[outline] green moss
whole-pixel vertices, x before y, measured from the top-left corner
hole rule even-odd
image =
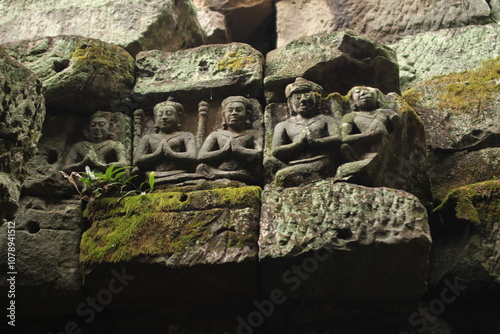
[[[251,207],[259,207],[261,191],[261,187],[242,187],[240,188],[224,188],[186,192],[164,192],[152,193],[147,195],[126,197],[122,199],[116,198],[109,198],[97,200],[89,204],[84,213],[85,217],[93,222],[93,226],[82,236],[80,259],[83,264],[127,261],[137,257],[172,254],[182,252],[197,244],[204,243],[213,237],[212,223],[216,220],[225,221],[230,225],[237,224],[226,216],[232,209]],[[231,247],[246,244],[248,238],[253,240],[256,236],[246,236],[235,232],[228,242]],[[226,226],[229,230],[234,231],[234,226]]]
[[[257,61],[254,56],[251,56],[243,53],[241,49],[236,51],[227,53],[223,59],[217,63],[217,71],[224,71],[228,70],[234,72],[241,72],[246,66],[251,65],[257,63]]]
[[[437,105],[441,110],[445,109],[449,109],[457,113],[466,113],[471,111],[475,112],[484,110],[490,105],[494,93],[500,93],[500,86],[496,82],[500,76],[500,57],[483,62],[482,66],[470,71],[466,71],[447,75],[438,76],[424,82],[420,85],[432,85],[441,86],[439,95],[437,97]]]
[[[472,184],[457,188],[449,192],[444,201],[437,207],[432,212],[438,212],[452,209],[455,217],[459,219],[470,221],[477,225],[482,224],[489,224],[498,223],[498,217],[500,217],[500,180],[493,180]]]
[[[406,103],[413,108],[417,105],[420,100],[422,96],[422,94],[418,91],[412,88],[405,92],[402,96]]]
[[[84,39],[79,41],[76,49],[71,56],[71,60],[75,68],[85,72],[100,71],[107,73],[112,73],[117,77],[123,77],[132,84],[134,80],[134,59],[124,50],[117,46],[93,39]]]

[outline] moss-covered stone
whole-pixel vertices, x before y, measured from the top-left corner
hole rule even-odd
[[[70,112],[75,113],[90,114],[99,109],[104,110],[118,109],[124,98],[129,95],[135,80],[134,58],[121,47],[96,39],[77,36],[57,36],[11,43],[5,45],[7,52],[22,64],[31,70],[39,77],[43,84],[43,91],[47,107],[53,112],[66,113]]]
[[[421,85],[436,85],[440,91],[437,97],[437,105],[441,110],[448,109],[455,113],[482,112],[491,105],[491,101],[495,93],[500,93],[500,86],[496,81],[500,76],[500,57],[484,61],[482,65],[473,70],[438,76],[426,81],[422,82]],[[417,101],[410,101],[414,103]]]
[[[134,59],[127,54],[123,52],[123,49],[95,39],[83,39],[78,41],[77,46],[70,59],[73,63],[75,70],[82,71],[99,71],[118,78],[122,78],[127,81],[134,82]]]
[[[425,124],[429,147],[448,150],[457,150],[466,149],[471,150],[498,145],[500,117],[498,111],[500,107],[500,85],[497,79],[500,77],[500,56],[485,62],[473,70],[438,76],[423,82],[414,87],[403,94],[404,99],[416,110]]]
[[[494,23],[481,25],[471,25],[455,28],[424,32],[419,34],[407,36],[398,42],[389,46],[397,53],[400,70],[402,92],[405,91],[421,83],[434,77],[469,70],[481,64],[481,62],[498,56],[498,44],[500,40],[500,24]]]
[[[188,253],[211,252],[227,252],[227,248],[256,248],[261,189],[257,187],[242,187],[240,188],[223,188],[183,192],[178,191],[160,192],[122,198],[107,198],[94,201],[87,208],[84,214],[86,218],[93,222],[93,226],[83,235],[81,246],[81,262],[85,265],[108,262],[113,263],[133,260],[139,257],[169,256],[183,254],[188,257]],[[199,258],[199,262],[211,262],[208,258]],[[204,250],[207,244],[211,244],[215,247]]]
[[[469,287],[466,293],[472,296],[487,294],[493,291],[498,291],[498,285],[500,281],[500,254],[498,250],[500,246],[500,180],[491,180],[457,188],[451,191],[443,202],[433,212],[434,228],[433,237],[434,245],[431,256],[431,262],[430,281],[434,284],[445,275],[449,277],[459,277],[465,281]]]
[[[264,59],[261,53],[245,43],[231,43],[225,44],[207,45],[195,48],[175,52],[147,51],[139,53],[136,58],[137,74],[137,83],[133,89],[137,96],[144,99],[143,103],[154,105],[172,95],[179,100],[195,101],[221,99],[231,95],[238,95],[258,98],[262,93],[262,86]]]
[[[500,180],[492,180],[473,184],[457,188],[451,191],[440,205],[432,211],[437,212],[444,210],[453,210],[456,218],[460,220],[465,220],[473,223],[477,225],[483,224],[487,225],[499,223],[500,211]]]

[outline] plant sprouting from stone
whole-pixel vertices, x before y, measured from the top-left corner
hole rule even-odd
[[[133,179],[137,177],[137,175],[130,176],[128,169],[132,167],[117,167],[113,165],[106,169],[105,173],[100,173],[92,171],[87,165],[85,168],[85,172],[80,173],[76,172],[71,172],[69,175],[61,170],[61,173],[75,188],[83,201],[91,202],[96,199],[101,198],[116,192],[121,193],[126,192],[124,196],[138,193],[145,194],[146,192],[145,186],[149,185],[149,191],[152,191],[154,186],[154,173],[149,179],[149,183],[143,183],[137,188],[132,182]],[[128,190],[133,187],[135,190]],[[83,182],[83,187],[80,186]]]

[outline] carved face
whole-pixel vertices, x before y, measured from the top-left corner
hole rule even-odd
[[[229,128],[239,131],[245,129],[245,122],[247,118],[247,111],[243,103],[239,102],[229,102],[226,106],[223,112],[224,119]]]
[[[353,90],[350,97],[352,105],[355,106],[355,110],[369,111],[377,109],[377,100],[376,91],[369,87],[360,87]]]
[[[90,124],[89,127],[89,136],[91,141],[95,143],[98,143],[103,141],[107,139],[110,132],[110,124],[108,120],[106,118],[102,117],[97,117],[93,119],[92,119]]]
[[[317,108],[319,100],[319,95],[311,91],[306,92],[292,94],[288,101],[290,108],[297,114],[303,117],[308,118],[315,116],[318,112],[317,113]]]
[[[169,133],[175,131],[177,127],[180,122],[179,116],[175,107],[170,105],[164,105],[154,109],[154,113],[155,125],[161,132],[165,132]]]

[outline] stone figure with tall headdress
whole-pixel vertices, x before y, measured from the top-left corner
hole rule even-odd
[[[322,114],[320,110],[320,102],[323,92],[323,88],[317,84],[299,77],[292,83],[287,86],[285,90],[288,105],[291,115],[288,119],[277,124],[274,130],[271,153],[272,157],[267,157],[267,164],[276,171],[275,180],[277,184],[286,186],[299,184],[311,180],[333,175],[338,164],[334,157],[340,144],[341,136],[337,121],[331,116]]]
[[[243,96],[232,96],[227,98],[222,102],[221,111],[223,123],[222,128],[211,133],[206,139],[200,149],[198,158],[200,162],[196,170],[198,174],[204,175],[207,179],[217,179],[226,178],[251,183],[255,183],[260,179],[262,158],[262,133],[252,127],[252,102]]]
[[[136,158],[134,162],[138,170],[144,172],[155,171],[155,177],[160,178],[165,178],[173,177],[175,180],[175,175],[184,173],[188,173],[193,169],[196,162],[197,150],[195,139],[193,134],[189,132],[181,131],[182,126],[181,121],[184,115],[184,107],[179,103],[172,101],[165,101],[155,105],[153,110],[155,126],[155,132],[142,137],[137,148],[136,154]]]

